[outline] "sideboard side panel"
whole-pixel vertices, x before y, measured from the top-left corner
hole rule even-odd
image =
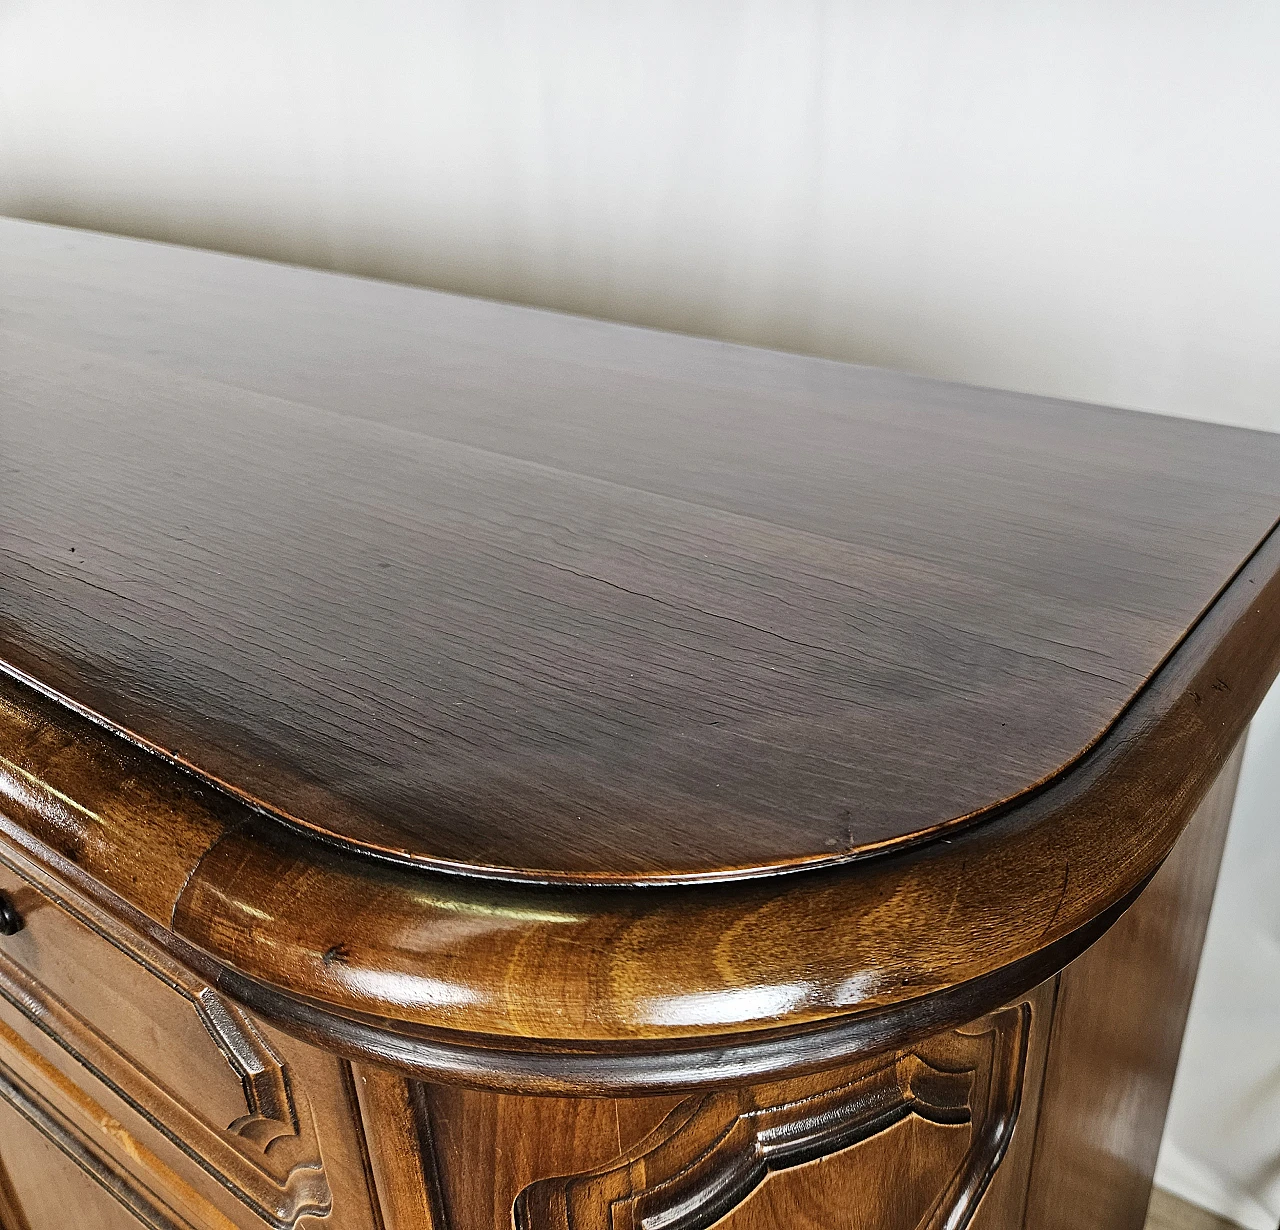
[[[1162,1132],[1232,808],[1244,743],[1243,736],[1171,853],[1140,898],[1102,938],[1063,971],[1053,1027],[1027,1210],[1026,1230],[1142,1230]]]

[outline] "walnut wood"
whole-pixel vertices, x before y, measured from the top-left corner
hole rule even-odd
[[[1064,970],[1053,1030],[1033,1189],[1032,1223],[1040,1230],[1071,1230],[1085,1223],[1096,1230],[1139,1230],[1143,1226],[1162,1133],[1229,822],[1244,745],[1242,740],[1172,853],[1143,894],[1140,908],[1130,910],[1098,943]]]
[[[1096,941],[1137,898],[1144,883],[1075,932],[1002,969],[890,1011],[853,1014],[818,1027],[703,1038],[696,1047],[679,1043],[630,1049],[581,1041],[505,1046],[505,1040],[405,1028],[403,1024],[353,1019],[262,986],[224,968],[217,976],[217,987],[295,1034],[348,1057],[390,1067],[410,1076],[539,1094],[649,1095],[671,1091],[730,1086],[789,1073],[817,1071],[856,1056],[875,1054],[931,1035],[948,1026],[966,1023],[990,1004],[1004,1003],[1011,991],[1025,992]]]
[[[437,1152],[441,1202],[452,1230],[487,1230],[492,1226],[511,1226],[516,1199],[532,1184],[549,1177],[579,1174],[610,1166],[639,1147],[681,1102],[671,1097],[630,1099],[527,1097],[472,1090],[457,1086],[425,1085]]]
[[[522,1037],[691,1035],[700,1027],[694,1008],[720,1018],[701,1027],[724,1033],[728,1007],[751,1005],[747,993],[761,984],[788,987],[790,936],[821,928],[825,946],[806,956],[806,1002],[785,1013],[768,1003],[770,1026],[803,1019],[814,998],[854,985],[862,999],[828,1004],[828,1016],[919,1001],[921,986],[934,993],[1016,960],[1072,932],[1142,882],[1158,864],[1280,662],[1280,593],[1274,540],[1258,553],[1105,742],[1030,804],[956,838],[844,871],[721,888],[647,890],[636,900],[614,890],[574,890],[568,910],[553,890],[432,879],[449,966],[430,955],[433,903],[419,874],[304,845],[292,854],[286,834],[230,834],[193,872],[216,833],[246,822],[233,803],[193,780],[158,773],[159,762],[12,684],[0,717],[5,722],[6,808],[0,822],[17,843],[37,843],[60,872],[128,899],[157,922],[168,917],[159,889],[189,881],[176,928],[247,972],[342,1008],[439,1025],[459,1023],[458,1002],[483,1034]],[[878,900],[897,899],[909,927],[896,926],[892,947],[865,925]],[[634,1019],[632,1006],[659,996],[672,1006],[676,1024]],[[714,935],[735,936],[741,982],[725,982],[736,968],[715,959]],[[469,947],[458,933],[458,920],[469,914],[484,924]],[[537,963],[538,950],[574,956],[570,966]],[[407,951],[396,937],[412,925],[416,948]],[[367,979],[363,969],[393,971],[395,978]],[[363,931],[357,946],[345,934],[356,920]],[[255,900],[253,868],[267,869]],[[520,960],[504,957],[503,931]],[[816,977],[824,960],[831,962],[825,984]]]
[[[606,1073],[613,1089],[672,1088],[696,1078],[676,1072],[680,1051],[662,1051],[657,1069],[631,1048],[663,1038],[699,1038],[716,1047],[756,1044],[733,1033],[850,1023],[856,1031],[877,1022],[858,1047],[886,1047],[922,1017],[931,1028],[979,1015],[1018,991],[999,975],[1076,934],[1140,886],[1164,858],[1280,664],[1280,537],[1271,537],[1101,744],[1027,804],[945,841],[847,868],[733,885],[630,890],[487,884],[426,874],[316,845],[264,819],[246,816],[191,869],[184,851],[172,861],[189,876],[173,917],[173,930],[229,966],[222,985],[248,996],[235,971],[312,1005],[336,1045],[353,1020],[373,1018],[388,1032],[363,1053],[404,1060],[403,1028],[419,1024],[471,1049],[469,1076],[506,1083],[555,1079],[554,1061],[523,1077],[502,1072],[495,1036],[561,1055],[562,1088],[583,1088],[606,1075],[572,1075],[584,1042],[622,1058]],[[13,837],[41,833],[52,847],[86,862],[93,850],[75,836],[85,819],[58,802],[78,787],[80,757],[93,767],[109,738],[99,727],[13,693],[9,743],[24,748],[26,774],[9,792],[35,792]],[[730,1055],[717,1079],[750,1079],[805,1060],[805,1039],[738,1069]],[[97,805],[119,813],[121,833],[159,859],[156,826],[106,795]],[[930,1016],[950,989],[979,987],[991,976],[987,1001],[964,998],[961,1017]],[[106,859],[93,874],[118,892],[129,890],[119,863]],[[152,762],[135,751],[124,778],[137,790]],[[185,815],[198,815],[202,788],[193,781]],[[813,1039],[810,1060],[821,1057],[823,1041]],[[41,741],[55,719],[61,737]],[[37,768],[52,776],[42,793]],[[1052,971],[1040,966],[1026,985]],[[324,1004],[344,1015],[325,1018]]]
[[[1280,538],[1273,534],[1248,560],[1100,741],[1037,792],[948,838],[843,867],[734,884],[623,889],[481,882],[368,859],[287,828],[39,692],[50,680],[0,681],[0,773],[6,800],[0,823],[11,841],[189,962],[210,958],[209,977],[261,1008],[319,1041],[437,1075],[567,1090],[674,1089],[704,1080],[748,1080],[821,1059],[829,1040],[802,1033],[792,1045],[778,1036],[827,1024],[844,1032],[848,1057],[982,1014],[1049,972],[1045,959],[1063,960],[1159,866],[1280,665]],[[935,392],[928,415],[982,413],[988,394]],[[1014,451],[1026,461],[1046,422],[1085,412],[1046,404]],[[938,756],[948,737],[942,727],[925,727],[910,744]],[[1192,546],[1168,541],[1166,565],[1176,570]],[[1071,707],[1073,695],[1058,688],[1044,713]],[[1141,425],[1181,439],[1179,426],[1143,418]],[[952,769],[989,763],[956,750]],[[536,1054],[513,1070],[504,1047]],[[1233,454],[1239,437],[1206,429]],[[439,1058],[447,1046],[466,1052],[461,1064]],[[697,1054],[660,1046],[678,1039]]]
[[[559,1226],[638,1226],[642,1208],[647,1224],[703,1226],[716,1222],[724,1227],[854,1225],[908,1228],[945,1208],[955,1230],[968,1223],[980,1202],[944,1199],[947,1188],[964,1189],[966,1179],[991,1182],[984,1147],[1008,1148],[1007,1170],[983,1197],[975,1227],[1008,1226],[1021,1207],[1037,1110],[1038,1073],[1042,1070],[1054,989],[1051,981],[1026,1003],[1003,1013],[1001,1039],[1014,1044],[999,1060],[982,1025],[933,1039],[916,1051],[802,1080],[683,1099],[602,1100],[532,1099],[439,1086],[430,1088],[444,1203],[452,1230],[482,1230],[511,1222],[528,1230]],[[1035,1073],[1006,1090],[1017,1116],[999,1121],[984,1113],[997,1098],[990,1096],[995,1071]],[[911,1175],[912,1196],[893,1182],[895,1150]],[[912,1095],[921,1091],[936,1102],[911,1108]],[[1015,1122],[1029,1129],[1015,1146]]]
[[[450,1223],[440,1206],[441,1198],[434,1143],[423,1088],[381,1068],[361,1065],[351,1073],[360,1121],[364,1126],[372,1180],[384,1230],[444,1230]]]
[[[1280,438],[984,390],[206,254],[1,222],[5,553],[0,558],[0,654],[48,686],[249,799],[343,840],[474,873],[608,880],[725,877],[836,861],[952,827],[1048,780],[1100,737],[1275,522],[1280,501]]]
[[[0,1102],[0,1133],[6,1157],[16,1176],[9,1193],[14,1205],[5,1209],[4,1230],[52,1230],[56,1227],[91,1226],[96,1230],[136,1230],[147,1224],[114,1198],[107,1189],[78,1166],[8,1104]]]
[[[1174,1020],[1149,1020],[1146,1036],[1176,1037],[1207,915],[1207,888],[1215,874],[1240,753],[1237,749],[1150,889],[1091,952],[1013,1007],[955,1034],[938,1035],[904,1052],[775,1084],[677,1099],[580,1100],[524,1097],[436,1085],[426,1089],[439,1182],[439,1219],[459,1230],[510,1225],[531,1229],[641,1225],[718,1226],[723,1230],[839,1226],[916,1230],[943,1222],[952,1230],[1005,1230],[1081,1224],[1140,1230],[1151,1173],[1103,1174],[1097,1165],[1100,1139],[1110,1140],[1113,1155],[1147,1152],[1156,1142],[1174,1059],[1167,1043],[1147,1053],[1138,1037],[1098,1027],[1107,999],[1089,1000],[1088,1025],[1080,987],[1114,969],[1106,991],[1123,999],[1122,981],[1136,982],[1138,1012],[1174,1007]],[[1011,1015],[1028,1025],[1027,1044],[1013,1066],[981,1048],[984,1031]],[[954,1198],[967,1175],[981,1174],[983,1147],[1006,1150],[980,1202]],[[1013,1119],[984,1115],[999,1074],[1019,1070]],[[1140,1114],[1098,1113],[1098,1094],[1141,1106]],[[1084,1090],[1073,1100],[1096,1113],[1056,1118],[1074,1086]],[[906,1111],[921,1079],[930,1080],[931,1105]],[[1138,1061],[1143,1071],[1110,1085],[1107,1076]],[[1175,991],[1160,991],[1161,971],[1174,974]],[[1164,935],[1159,946],[1133,940]]]
[[[1008,1147],[1021,1103],[1031,1010],[1024,1004],[1003,1010],[976,1027],[943,1035],[928,1045],[887,1057],[849,1074],[825,1073],[817,1090],[805,1091],[792,1085],[715,1093],[682,1102],[636,1150],[607,1168],[590,1173],[540,1180],[523,1189],[514,1206],[517,1230],[609,1230],[616,1224],[661,1224],[677,1230],[704,1230],[746,1201],[774,1175],[843,1152],[882,1133],[912,1115],[934,1125],[969,1125],[971,1139],[960,1163],[937,1188],[918,1221],[925,1230],[968,1223]]]
[[[0,474],[0,887],[22,927],[0,938],[0,1201],[4,1230],[59,1230],[68,1224],[191,1230],[594,1230],[721,1230],[842,1225],[892,1230],[1054,1230],[1065,1213],[1109,1230],[1137,1230],[1219,855],[1243,731],[1280,665],[1280,439],[987,391],[173,249],[0,221]]]
[[[1010,1009],[951,1034],[944,1031],[897,1052],[751,1089],[669,1098],[568,1100],[420,1086],[369,1067],[335,1080],[314,1052],[257,1024],[258,1036],[287,1066],[291,1099],[314,1113],[333,1210],[321,1220],[304,1215],[296,1225],[477,1228],[509,1226],[512,1207],[530,1207],[541,1194],[542,1223],[522,1212],[520,1225],[540,1230],[566,1181],[590,1194],[591,1173],[630,1175],[636,1200],[685,1175],[685,1227],[719,1224],[724,1230],[845,1224],[890,1230],[1039,1228],[1039,1213],[1061,1189],[1084,1190],[1094,1177],[1094,1140],[1061,1130],[1052,1117],[1064,1091],[1100,1072],[1134,1055],[1114,1033],[1083,1030],[1098,1052],[1079,1046],[1086,1005],[1057,989],[1080,967],[1068,967],[1014,1006],[1018,1051],[982,1050],[981,1039]],[[41,891],[53,879],[12,849],[4,857],[30,874],[0,873],[26,925],[0,948],[0,962],[40,972],[42,982],[7,1000],[28,1016],[57,989],[91,1027],[112,1028],[123,991],[156,1026],[115,1031],[122,1046],[146,1035],[155,1049],[133,1052],[134,1084],[179,1058],[168,1079],[175,1105],[145,1121],[94,1111],[80,1130],[38,1140],[21,1128],[0,1139],[0,1156],[28,1167],[41,1183],[18,1194],[38,1230],[54,1230],[76,1218],[105,1226],[259,1227],[265,1224],[243,1199],[227,1206],[227,1191],[187,1160],[185,1179],[164,1160],[163,1125],[174,1125],[182,1100],[210,1105],[210,1073],[190,1061],[196,1049],[169,1005],[199,1001],[199,978],[167,963],[166,955],[65,884],[55,899]],[[1167,864],[1110,936],[1162,936],[1157,948],[1125,941],[1113,981],[1159,983],[1163,973],[1180,969],[1182,997],[1200,940],[1239,754],[1237,749]],[[717,1193],[717,1148],[708,1156],[706,1122],[723,1105],[727,1128],[770,1107],[757,1130],[784,1165]],[[50,1055],[73,1042],[72,1063],[46,1077],[50,1089],[88,1107],[108,1068],[61,1025],[41,1043]],[[1168,1082],[1174,1061],[1167,1044],[1152,1055],[1144,1078]],[[152,971],[156,984],[132,986],[114,965],[123,958]],[[0,1037],[5,1065],[32,1053],[31,1044]],[[1115,946],[1105,939],[1083,960],[1115,961]],[[350,1143],[357,1124],[366,1141],[363,1166]],[[584,1227],[602,1210],[579,1195]],[[230,1140],[246,1132],[237,1118],[223,1127]],[[903,1116],[918,1089],[926,1106]],[[108,1182],[86,1179],[86,1159]],[[745,1156],[731,1134],[728,1156]],[[1177,1021],[1158,1028],[1176,1039]],[[1002,1102],[982,1090],[1007,1089]],[[1135,1147],[1152,1134],[1134,1132]]]
[[[10,1196],[35,1230],[140,1224],[160,1228],[290,1227],[335,1222],[345,1230],[395,1230],[389,1215],[383,1218],[362,1138],[350,1074],[343,1063],[255,1021],[135,932],[120,927],[70,887],[48,896],[45,882],[19,875],[11,865],[0,865],[0,882],[24,914],[24,930],[0,944],[0,1110],[14,1127],[0,1139],[0,1161],[12,1176]],[[381,1136],[394,1137],[392,1120]]]
[[[8,1172],[8,1167],[14,1163],[16,1150],[8,1148],[0,1158],[0,1230],[30,1230],[29,1223],[22,1209],[22,1200],[15,1188]],[[23,1165],[24,1170],[30,1170],[29,1165]]]

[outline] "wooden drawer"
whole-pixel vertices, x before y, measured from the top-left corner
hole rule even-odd
[[[4,1218],[4,1190],[26,1210],[57,1207],[58,1192],[49,1188],[49,1149],[62,1153],[68,1191],[87,1182],[111,1208],[110,1221],[159,1227],[291,1227],[330,1217],[335,1187],[320,1148],[311,1094],[318,1091],[331,1132],[344,1195],[343,1226],[369,1226],[373,1215],[363,1174],[348,1069],[337,1060],[285,1039],[291,1052],[306,1052],[306,1063],[284,1059],[280,1040],[155,947],[127,933],[85,901],[71,902],[59,889],[0,861],[0,886],[22,918],[22,930],[0,938],[0,1098],[5,1141],[0,1153],[8,1178],[0,1183],[0,1224]],[[43,1174],[42,1190],[23,1191],[23,1169]],[[15,1165],[13,1149],[39,1152],[42,1160]],[[75,1209],[84,1207],[84,1196],[67,1197]],[[53,1213],[44,1213],[49,1230],[58,1224]]]

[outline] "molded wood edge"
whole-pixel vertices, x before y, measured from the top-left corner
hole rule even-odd
[[[1027,798],[1099,739],[1271,528],[1280,509],[1280,436],[963,385],[147,244],[0,222],[5,281],[3,436],[7,460],[0,562],[0,657],[55,698],[260,811],[334,843],[453,876],[598,885],[717,882],[834,865],[957,832]]]
[[[853,1015],[815,1027],[703,1038],[696,1046],[678,1042],[649,1048],[567,1043],[519,1048],[508,1040],[406,1029],[386,1020],[356,1019],[297,996],[289,996],[224,968],[218,979],[219,989],[294,1035],[354,1060],[389,1067],[408,1077],[521,1094],[630,1097],[726,1088],[820,1071],[839,1063],[874,1056],[967,1023],[1026,994],[1052,976],[1104,934],[1136,900],[1147,881],[1076,932],[1030,956],[988,975],[887,1011]]]
[[[214,845],[192,877],[175,910],[174,930],[249,978],[350,1014],[470,1034],[545,1041],[622,1042],[687,1039],[810,1024],[915,1001],[1001,969],[1077,931],[1131,892],[1159,866],[1221,767],[1280,667],[1280,534],[1272,534],[1100,745],[1033,799],[963,833],[895,855],[825,871],[736,884],[622,890],[500,884],[423,873],[323,846],[264,820],[232,833]]]
[[[975,1017],[1052,973],[1102,930],[1163,861],[1280,669],[1280,533],[1273,532],[1102,741],[1036,796],[950,839],[842,867],[735,884],[618,889],[494,883],[415,870],[326,845],[249,810],[14,680],[0,682],[0,834],[92,895],[139,913],[186,959],[216,970],[221,988],[304,1035],[417,1072],[446,1076],[427,1043],[445,1037],[472,1056],[451,1078],[531,1089],[685,1088],[707,1067],[720,1083],[805,1064],[805,1046],[829,1062],[838,1032],[881,1024],[848,1053],[882,1047],[956,1020],[948,1003]],[[575,1062],[638,1055],[627,1076],[573,1075]],[[538,1055],[506,1076],[494,1055]],[[775,1047],[754,1072],[742,1056],[756,1044]],[[670,1061],[665,1077],[653,1071],[653,1056]]]

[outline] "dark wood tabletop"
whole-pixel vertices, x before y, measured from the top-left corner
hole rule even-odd
[[[971,387],[224,256],[9,221],[0,223],[0,654],[9,670],[268,812],[343,843],[442,868],[510,878],[622,882],[732,878],[837,862],[936,836],[1036,790],[1103,738],[1280,517],[1280,437]]]

